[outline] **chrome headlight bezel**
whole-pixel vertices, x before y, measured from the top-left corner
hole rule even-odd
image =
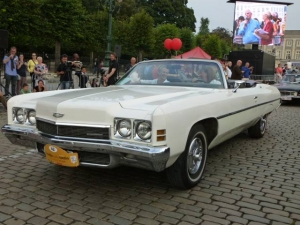
[[[36,123],[36,111],[31,109],[32,110],[28,110],[26,116],[27,114],[27,120],[31,125],[35,125]]]
[[[151,141],[152,135],[152,125],[151,121],[141,120],[135,120],[134,123],[134,140],[149,142]],[[149,130],[147,135],[142,135],[140,130],[140,126],[147,126]]]
[[[20,124],[23,124],[25,121],[24,109],[22,108],[17,108],[15,111],[15,117],[16,121]]]
[[[29,125],[34,126],[36,123],[36,113],[35,109],[25,108],[19,107],[15,107],[13,108],[12,109],[12,119],[15,124]]]
[[[132,135],[132,123],[130,119],[124,118],[115,118],[114,121],[114,133],[115,137],[120,138],[130,139]],[[124,126],[125,130],[127,126],[127,133],[122,131],[122,126]]]

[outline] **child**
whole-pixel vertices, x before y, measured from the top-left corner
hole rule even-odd
[[[20,94],[26,94],[30,93],[29,87],[27,83],[24,83],[20,92]]]

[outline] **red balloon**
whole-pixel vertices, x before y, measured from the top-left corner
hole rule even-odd
[[[164,46],[167,50],[171,50],[172,48],[172,40],[168,38],[168,40],[167,38],[164,42]]]
[[[176,51],[180,50],[180,49],[182,46],[182,41],[178,38],[174,38],[172,41],[172,49]]]

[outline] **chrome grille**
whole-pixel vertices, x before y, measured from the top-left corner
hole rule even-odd
[[[280,91],[282,97],[283,96],[297,96],[297,92],[295,91]]]
[[[58,125],[39,120],[37,120],[37,129],[41,132],[45,133],[46,134],[58,136],[73,137],[79,138],[100,139],[109,139],[109,128],[95,127],[88,127],[76,126],[62,125]]]

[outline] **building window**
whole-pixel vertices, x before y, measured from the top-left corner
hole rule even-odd
[[[292,40],[287,40],[286,42],[286,46],[292,46]]]
[[[276,57],[277,59],[281,59],[281,51],[277,50],[276,53]]]
[[[296,51],[295,55],[295,59],[299,60],[300,58],[300,51]]]
[[[300,47],[300,40],[296,41],[296,46],[299,47]]]
[[[287,60],[291,59],[291,52],[292,51],[288,50],[287,49],[285,59],[289,59]]]

